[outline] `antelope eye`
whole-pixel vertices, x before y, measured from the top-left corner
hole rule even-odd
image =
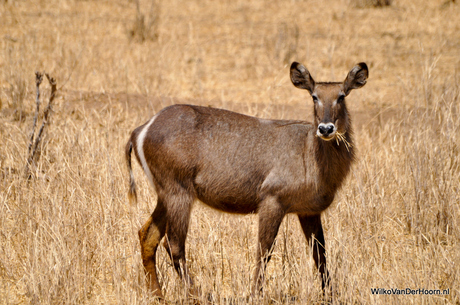
[[[345,96],[344,95],[340,95],[337,100],[338,103],[342,103],[344,100]]]
[[[315,104],[316,102],[317,104],[318,100],[317,96],[312,95],[312,97]]]

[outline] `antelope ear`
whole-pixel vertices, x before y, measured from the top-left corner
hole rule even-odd
[[[294,61],[291,65],[290,70],[290,77],[292,82],[295,87],[308,90],[312,95],[315,86],[315,82],[311,76],[309,72],[302,64],[295,62]]]
[[[356,89],[360,88],[365,85],[367,81],[368,75],[369,74],[367,65],[363,62],[357,65],[351,69],[347,76],[347,77],[344,82],[344,91],[345,95],[348,95],[351,91],[352,89]]]

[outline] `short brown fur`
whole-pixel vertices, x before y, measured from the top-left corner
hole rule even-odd
[[[254,276],[253,293],[258,293],[263,285],[265,267],[270,259],[272,247],[282,220],[287,213],[296,213],[307,240],[313,241],[313,257],[321,275],[323,291],[328,285],[329,279],[326,264],[324,237],[320,215],[330,205],[348,173],[354,157],[351,122],[344,99],[353,90],[365,85],[368,75],[368,69],[365,63],[360,63],[351,70],[343,83],[316,83],[303,65],[293,62],[290,71],[292,83],[299,88],[308,90],[314,99],[314,121],[266,120],[221,109],[188,105],[174,105],[164,109],[148,122],[134,130],[126,146],[125,152],[130,174],[130,197],[136,198],[135,186],[131,166],[131,153],[133,149],[140,164],[148,171],[158,196],[157,205],[152,215],[139,232],[143,262],[149,278],[149,286],[156,296],[163,297],[156,274],[156,249],[162,238],[167,235],[164,244],[174,264],[175,269],[188,285],[193,285],[185,263],[185,244],[192,204],[197,199],[213,208],[230,213],[259,213],[257,264]]]

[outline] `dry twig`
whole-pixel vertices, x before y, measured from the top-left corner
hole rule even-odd
[[[40,104],[40,92],[39,88],[41,84],[43,79],[43,74],[38,71],[35,73],[36,77],[36,109],[33,122],[33,125],[30,137],[30,142],[28,148],[28,154],[30,155],[33,143],[36,125],[38,117]]]
[[[37,97],[36,100],[36,111],[33,124],[28,151],[28,157],[26,165],[26,177],[30,179],[30,165],[36,162],[38,158],[36,153],[40,142],[42,138],[43,132],[49,120],[50,113],[52,109],[53,102],[55,98],[57,90],[57,84],[55,79],[51,77],[46,72],[45,74],[51,86],[51,93],[48,104],[44,111],[44,117],[40,128],[34,143],[34,137],[37,119],[38,117],[40,101],[40,94],[39,87],[43,79],[43,74],[39,72],[36,72]]]

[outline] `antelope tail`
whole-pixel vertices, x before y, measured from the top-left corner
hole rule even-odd
[[[127,144],[125,150],[125,155],[129,172],[130,176],[129,177],[129,186],[128,197],[131,204],[136,204],[137,202],[137,197],[136,188],[132,167],[131,157],[133,145],[131,139],[130,139]]]

